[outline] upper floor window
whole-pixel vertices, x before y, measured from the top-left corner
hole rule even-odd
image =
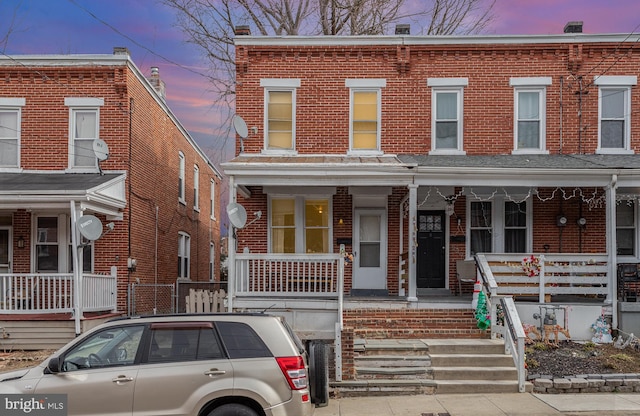
[[[215,180],[211,178],[210,185],[210,217],[211,219],[215,219]]]
[[[463,88],[468,85],[468,78],[429,78],[427,84],[432,90],[431,145],[431,153],[454,154],[464,154],[463,149]]]
[[[93,145],[95,140],[99,138],[100,124],[100,107],[104,104],[104,100],[100,98],[65,98],[65,105],[70,108],[69,127],[70,138],[69,149],[69,168],[92,169],[97,168],[97,158],[95,154]]]
[[[20,166],[20,153],[21,121],[21,109],[25,104],[25,98],[0,98],[0,168],[16,168]]]
[[[295,197],[270,197],[270,211],[269,226],[270,252],[275,253],[330,253],[331,247],[330,208],[331,210],[330,198],[321,196],[315,197],[293,196]]]
[[[540,77],[536,78],[511,78],[510,84],[514,89],[514,148],[513,153],[549,153],[546,150],[546,86],[551,85],[552,81],[550,77]]]
[[[209,255],[209,280],[214,282],[215,278],[215,244],[212,242],[210,242]]]
[[[470,235],[469,254],[500,252],[509,253],[526,253],[531,245],[531,232],[532,226],[529,211],[529,200],[518,202],[499,197],[491,201],[470,201],[469,220]]]
[[[189,234],[183,232],[179,232],[178,241],[178,278],[190,278],[190,238]]]
[[[630,142],[631,132],[630,116],[631,112],[631,86],[637,84],[637,76],[599,76],[594,79],[594,84],[599,86],[599,116],[598,135],[599,139],[597,153],[633,153]]]
[[[350,88],[350,151],[357,153],[366,153],[379,154],[381,151],[381,88],[386,87],[386,80],[382,79],[349,79],[345,81],[346,87]]]
[[[194,165],[194,177],[193,181],[194,185],[193,195],[194,199],[194,209],[199,212],[199,167],[196,165]]]
[[[185,155],[180,151],[178,156],[179,158],[178,184],[178,190],[179,202],[186,205],[185,194]]]
[[[265,104],[264,113],[265,127],[264,125],[265,137],[264,147],[266,152],[291,152],[295,150],[295,139],[296,89],[300,87],[300,79],[263,79],[260,84],[264,89],[264,98]]]

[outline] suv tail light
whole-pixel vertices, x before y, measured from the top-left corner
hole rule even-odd
[[[308,387],[308,383],[307,372],[305,366],[304,360],[302,356],[294,356],[290,357],[277,357],[276,360],[290,386],[294,390],[300,390]]]

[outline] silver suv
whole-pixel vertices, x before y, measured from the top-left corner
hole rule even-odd
[[[319,378],[310,383],[319,398],[312,401],[306,351],[301,342],[282,318],[263,314],[200,314],[196,315],[175,315],[116,319],[95,328],[62,348],[37,367],[0,375],[0,394],[66,394],[68,415],[182,415],[205,416],[307,416],[313,414],[314,402],[318,405],[326,404],[326,359],[321,355],[313,359]]]

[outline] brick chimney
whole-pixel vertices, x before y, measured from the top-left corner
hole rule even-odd
[[[250,36],[251,34],[250,27],[247,25],[240,25],[235,27],[234,34],[237,36]]]
[[[564,33],[582,33],[583,31],[583,21],[571,21],[566,24],[564,28]]]
[[[165,83],[160,78],[159,71],[159,67],[151,67],[151,74],[148,80],[150,83],[159,94],[164,101],[166,98]]]
[[[130,56],[130,52],[129,52],[128,48],[124,47],[114,47],[113,50],[113,54],[116,55],[123,55]]]
[[[395,34],[398,35],[410,35],[410,25],[408,24],[397,24],[395,28]]]

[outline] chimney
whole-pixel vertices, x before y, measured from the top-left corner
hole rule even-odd
[[[123,55],[130,56],[130,54],[128,48],[124,47],[114,47],[113,50],[113,54],[116,55]]]
[[[582,33],[583,31],[583,21],[571,21],[566,24],[564,28],[564,33]]]
[[[166,99],[165,82],[160,79],[159,72],[159,67],[151,67],[151,74],[148,80],[164,101]]]
[[[410,35],[410,25],[408,24],[397,24],[395,30],[395,34],[398,35]]]
[[[240,25],[235,27],[234,34],[237,36],[250,36],[251,34],[250,27],[247,25]]]

